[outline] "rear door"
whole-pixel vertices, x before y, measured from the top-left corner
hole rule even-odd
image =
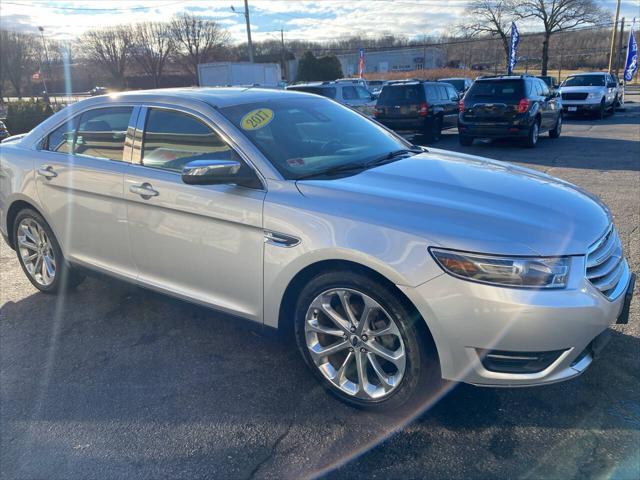
[[[538,83],[540,90],[540,100],[542,112],[542,123],[543,129],[548,130],[552,129],[555,125],[557,116],[557,99],[552,93],[547,84],[542,79],[533,79]]]
[[[133,260],[138,267],[140,280],[145,284],[258,321],[262,314],[262,281],[264,233],[262,227],[262,211],[266,191],[233,185],[188,185],[181,180],[181,170],[190,160],[231,160],[244,161],[222,133],[213,128],[210,121],[192,111],[153,107],[143,108],[137,125],[132,164],[128,167],[125,177],[125,196]]]
[[[447,127],[453,127],[457,126],[458,112],[458,93],[456,89],[451,85],[447,84],[443,84],[445,91],[446,100],[445,107],[445,116],[444,125]]]
[[[138,109],[128,106],[111,106],[90,109],[67,121],[50,133],[43,142],[38,157],[36,185],[39,198],[47,214],[69,260],[89,265],[135,279],[136,273],[131,258],[126,221],[126,207],[123,196],[124,172],[130,160],[125,153],[125,138],[128,127],[134,124]]]

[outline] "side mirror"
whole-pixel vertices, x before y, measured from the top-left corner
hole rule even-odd
[[[234,160],[196,160],[186,164],[183,169],[181,177],[184,184],[201,185],[234,184],[254,187],[256,182],[259,182],[257,178],[246,171],[249,169],[243,169],[241,162]]]

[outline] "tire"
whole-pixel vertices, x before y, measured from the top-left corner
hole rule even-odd
[[[602,120],[605,118],[606,114],[606,108],[605,101],[603,98],[600,103],[600,106],[598,111],[596,114],[596,118]]]
[[[85,277],[71,269],[65,259],[59,244],[51,228],[41,215],[33,209],[23,209],[17,215],[13,224],[12,235],[18,260],[26,276],[36,288],[42,292],[52,294],[72,289],[81,283]]]
[[[473,144],[474,138],[466,135],[460,134],[459,134],[458,138],[461,146],[470,146]]]
[[[434,143],[438,142],[441,138],[442,132],[442,117],[437,117],[429,120],[425,128],[425,134],[429,143]]]
[[[527,136],[524,140],[523,145],[528,148],[532,148],[536,146],[539,138],[539,123],[536,119],[530,128]]]
[[[311,279],[299,294],[295,311],[295,334],[297,346],[307,365],[325,389],[344,402],[355,407],[389,413],[393,415],[400,414],[407,409],[416,409],[425,404],[431,392],[435,392],[442,383],[441,375],[434,344],[421,317],[398,298],[398,294],[365,273],[342,270],[322,273]],[[376,354],[384,341],[387,353],[393,352],[396,364],[388,362]],[[367,327],[359,322],[366,305],[380,307],[371,310]],[[325,356],[310,351],[339,345],[340,350]],[[343,301],[348,302],[353,313],[353,324],[348,321],[349,316],[343,306]],[[331,310],[340,320],[331,320],[327,313],[326,305],[331,305]],[[390,386],[393,382],[383,383],[382,378],[393,379],[395,376],[395,386]],[[384,330],[392,333],[376,337],[375,332]],[[382,369],[382,376],[376,373],[376,368]],[[333,332],[324,335],[320,330]],[[361,375],[359,365],[365,373]],[[363,325],[362,332],[358,329]]]
[[[560,137],[562,128],[563,115],[560,113],[557,120],[556,124],[553,129],[549,131],[549,136],[552,138],[556,138]]]

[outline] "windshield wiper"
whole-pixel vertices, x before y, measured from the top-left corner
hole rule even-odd
[[[304,175],[297,178],[296,180],[300,180],[312,178],[320,176],[328,176],[339,173],[353,171],[362,170],[367,168],[366,164],[360,163],[350,163],[346,164],[340,165],[324,170]]]
[[[425,152],[426,150],[418,146],[412,146],[412,148],[402,149],[392,151],[384,155],[375,158],[365,163],[365,168],[369,168],[377,166],[382,165],[403,155],[412,153],[417,154]]]
[[[296,180],[300,180],[312,178],[320,176],[329,176],[345,172],[360,171],[384,164],[398,157],[411,153],[422,153],[427,150],[417,146],[412,146],[412,148],[395,150],[367,162],[361,163],[349,163],[337,166],[324,170],[304,175],[297,178]]]

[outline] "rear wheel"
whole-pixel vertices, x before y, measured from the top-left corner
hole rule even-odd
[[[557,138],[561,135],[562,123],[563,117],[562,119],[562,114],[559,114],[555,127],[551,130],[549,132],[549,136],[552,138]]]
[[[41,215],[32,209],[25,209],[18,213],[15,219],[13,228],[14,242],[19,262],[23,270],[33,285],[39,290],[46,293],[56,293],[66,288],[72,288],[78,285],[84,277],[75,272],[67,265],[58,242],[50,227]]]
[[[458,138],[459,140],[460,145],[465,146],[470,146],[473,144],[474,138],[466,135],[459,134]]]
[[[428,121],[425,129],[425,133],[428,141],[433,143],[437,142],[441,139],[442,127],[443,122],[441,117],[436,117]]]
[[[536,120],[532,125],[529,130],[528,134],[524,141],[524,146],[531,148],[535,147],[537,144],[539,136],[539,122]]]
[[[321,274],[312,279],[301,292],[297,302],[295,317],[295,333],[298,347],[306,363],[325,388],[343,401],[357,407],[396,412],[399,407],[418,408],[433,388],[440,385],[440,372],[433,343],[424,331],[425,327],[418,323],[424,320],[398,300],[396,293],[362,273],[350,271],[335,271]]]

